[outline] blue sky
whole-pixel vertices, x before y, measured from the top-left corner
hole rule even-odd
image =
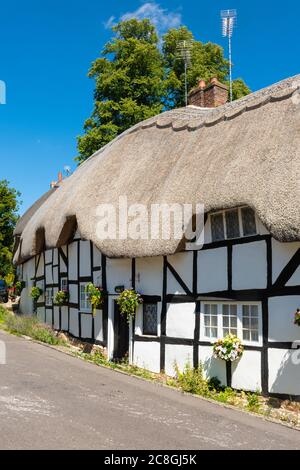
[[[212,2],[169,0],[151,2],[112,0],[105,2],[99,1],[65,0],[21,1],[2,2],[0,21],[0,79],[5,81],[7,89],[7,104],[0,106],[0,179],[5,178],[22,193],[21,213],[28,208],[36,199],[49,188],[50,182],[65,165],[76,168],[73,159],[76,154],[76,136],[81,133],[84,120],[90,115],[93,105],[94,82],[86,77],[91,62],[99,55],[103,45],[111,36],[109,26],[122,17],[150,15],[162,33],[168,26],[188,25],[198,40],[218,42],[226,47],[226,43],[221,35],[219,9],[237,8],[238,12],[238,22],[233,41],[234,78],[241,76],[253,91],[300,72],[298,63],[300,55],[300,44],[296,37],[299,29],[300,5],[299,1],[286,0],[280,9],[276,7],[276,2],[251,0],[225,0]]]

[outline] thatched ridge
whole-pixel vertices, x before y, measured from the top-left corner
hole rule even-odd
[[[246,204],[254,208],[263,223],[276,239],[283,241],[300,240],[300,213],[299,208],[300,154],[300,116],[299,75],[252,94],[242,99],[215,109],[205,109],[190,107],[169,111],[134,126],[92,156],[83,164],[51,194],[26,222],[21,235],[22,242],[15,256],[17,263],[37,253],[36,233],[44,228],[46,248],[54,247],[66,241],[74,229],[73,225],[75,217],[82,237],[93,241],[104,254],[113,257],[139,257],[174,253],[178,248],[178,240],[98,240],[96,233],[97,216],[96,209],[100,203],[117,203],[120,195],[126,195],[129,203],[142,203],[148,206],[153,203],[204,203],[206,211]]]

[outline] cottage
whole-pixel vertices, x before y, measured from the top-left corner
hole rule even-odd
[[[110,358],[119,358],[128,353],[131,362],[155,372],[162,370],[173,375],[175,361],[181,369],[187,363],[197,366],[201,362],[208,376],[217,376],[223,384],[229,383],[237,389],[259,390],[266,395],[287,395],[300,396],[300,366],[296,349],[300,336],[300,328],[294,322],[294,313],[300,305],[300,191],[299,128],[300,118],[299,91],[300,76],[295,76],[232,103],[225,103],[228,92],[214,79],[207,85],[202,82],[190,95],[190,106],[166,112],[136,125],[94,154],[69,177],[61,181],[32,206],[20,220],[16,228],[15,260],[21,277],[25,282],[20,308],[23,313],[33,313],[29,291],[33,285],[42,287],[43,293],[37,304],[37,316],[57,329],[106,346]],[[135,239],[120,236],[102,239],[97,234],[98,206],[105,203],[116,205],[123,194],[130,204],[142,204],[147,208],[156,203],[180,204],[203,203],[205,208],[204,246],[197,250],[185,250],[182,242],[174,237]],[[229,332],[237,335],[244,343],[244,354],[229,366],[212,356],[212,344]],[[116,300],[119,290],[132,287],[141,293],[144,299],[130,325],[120,316]],[[102,309],[93,316],[85,288],[89,281],[104,288],[108,293]],[[53,304],[53,297],[60,288],[69,288],[69,303],[62,307]]]

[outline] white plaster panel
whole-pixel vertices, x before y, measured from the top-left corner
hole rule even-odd
[[[299,350],[268,349],[269,369],[269,392],[274,393],[281,393],[293,395],[300,395],[300,379]],[[294,363],[295,359],[297,363]]]
[[[300,247],[300,243],[296,242],[286,243],[281,243],[272,238],[272,278],[274,283],[277,278],[286,265]],[[292,285],[294,284],[289,284]]]
[[[45,321],[45,308],[43,307],[38,307],[37,310],[37,316],[38,320],[40,323],[44,323]]]
[[[62,306],[61,309],[61,328],[63,331],[67,331],[69,327],[68,322],[68,307],[64,306]]]
[[[140,292],[146,295],[161,295],[162,291],[163,279],[163,257],[150,257],[146,258],[140,258],[136,260],[136,289]]]
[[[59,307],[54,306],[54,329],[57,329],[58,330],[60,326],[60,322]]]
[[[99,249],[93,244],[93,260],[94,266],[92,267],[97,267],[101,266],[101,253]]]
[[[58,264],[58,252],[57,248],[54,248],[53,251],[53,264],[56,265]]]
[[[92,338],[92,315],[90,314],[81,314],[81,337],[84,338]]]
[[[80,241],[80,276],[85,277],[90,276],[91,274],[91,246],[89,241]]]
[[[43,276],[44,274],[44,254],[41,254],[41,255],[38,266],[37,273],[37,277]]]
[[[207,244],[212,242],[211,231],[210,217],[207,217],[207,220],[204,227],[204,244]]]
[[[198,254],[198,292],[209,292],[227,290],[228,286],[227,263],[227,249],[224,247],[209,250],[199,251]]]
[[[60,272],[65,273],[67,272],[68,268],[61,255],[60,258]],[[67,257],[67,248],[68,247],[64,246],[63,245],[62,250],[66,257]]]
[[[99,341],[103,341],[103,314],[102,310],[97,310],[94,320],[94,338]]]
[[[300,268],[299,266],[291,277],[286,284],[286,286],[296,286],[300,285]]]
[[[255,392],[261,392],[261,351],[251,351],[245,350],[242,356],[239,360],[232,363],[232,387],[239,389],[247,390]]]
[[[35,258],[32,258],[23,264],[23,275],[22,279],[25,283],[25,288],[22,290],[20,302],[20,312],[26,315],[33,315],[33,303],[32,299],[30,295],[31,288],[32,288],[34,283],[32,279],[35,273]]]
[[[131,273],[131,259],[113,259],[107,258],[107,287],[109,293],[114,294],[115,292],[115,287],[120,285],[124,285],[125,289],[132,288]]]
[[[93,272],[93,282],[95,286],[101,286],[102,282],[102,272],[100,271],[97,271]]]
[[[53,276],[52,265],[47,265],[45,268],[45,274],[46,280],[46,284],[51,284],[55,283],[53,281]]]
[[[188,338],[194,338],[195,322],[195,303],[174,303],[167,305],[167,319],[166,330],[167,336],[173,337]]]
[[[69,284],[69,287],[70,303],[78,303],[79,299],[78,298],[78,287],[77,285]]]
[[[266,288],[267,284],[267,267],[266,242],[264,241],[242,244],[233,246],[232,257],[232,285],[234,290],[245,289]]]
[[[46,308],[46,324],[50,325],[51,327],[52,325],[52,309],[50,309]]]
[[[77,245],[78,247],[78,242],[74,242],[69,245],[69,255],[68,259],[69,265],[69,279],[72,280],[77,280],[78,278],[78,268],[77,264],[78,254],[78,250]]]
[[[77,337],[79,336],[79,332],[78,327],[79,329],[78,320],[78,316],[79,314],[77,310],[71,308],[70,311],[70,322],[69,329],[70,333]]]
[[[53,256],[52,249],[48,250],[46,250],[45,253],[45,263],[52,263]]]
[[[160,343],[154,342],[143,342],[137,341],[134,345],[134,363],[139,367],[144,368],[153,372],[158,373],[160,372]]]
[[[191,292],[192,288],[193,270],[193,256],[192,252],[186,252],[182,253],[178,253],[174,255],[168,256],[168,260],[172,266],[187,286]],[[167,269],[167,292],[170,294],[185,294],[185,291],[176,280],[172,273]]]
[[[193,365],[193,347],[185,345],[169,345],[168,343],[165,347],[165,371],[167,375],[172,376],[176,375],[175,363],[181,372],[184,368],[187,364]]]
[[[212,346],[199,346],[199,363],[201,363],[203,367],[204,376],[207,378],[217,377],[220,381],[222,385],[227,385],[226,380],[226,366],[224,361],[218,359],[213,356],[213,350]]]
[[[300,309],[300,300],[299,296],[281,296],[279,297],[273,297],[269,299],[269,341],[292,342],[300,339],[300,327],[294,324],[294,314],[299,307]]]
[[[58,267],[54,267],[56,268],[53,268],[53,282],[54,284],[58,284],[59,279],[58,274]]]

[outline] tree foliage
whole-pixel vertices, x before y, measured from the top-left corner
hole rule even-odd
[[[9,182],[5,180],[1,180],[0,183],[0,277],[4,278],[4,277],[13,272],[12,259],[12,252],[14,239],[13,238],[13,233],[18,217],[17,213],[19,206],[18,199],[20,195],[15,189],[9,186]]]
[[[94,109],[90,118],[86,120],[84,126],[85,134],[78,137],[78,148],[79,154],[76,159],[80,163],[121,133],[138,122],[153,116],[165,109],[171,109],[184,105],[184,65],[178,54],[177,46],[179,41],[186,40],[191,41],[191,60],[187,75],[188,90],[197,85],[199,79],[210,80],[213,76],[225,84],[228,80],[229,64],[222,47],[211,42],[205,43],[195,40],[191,31],[184,27],[170,29],[163,37],[160,45],[154,25],[147,19],[140,20],[131,19],[121,22],[113,27],[113,37],[104,47],[101,56],[93,62],[88,75],[95,80]],[[236,79],[233,84],[233,98],[237,99],[251,92],[242,79]]]

